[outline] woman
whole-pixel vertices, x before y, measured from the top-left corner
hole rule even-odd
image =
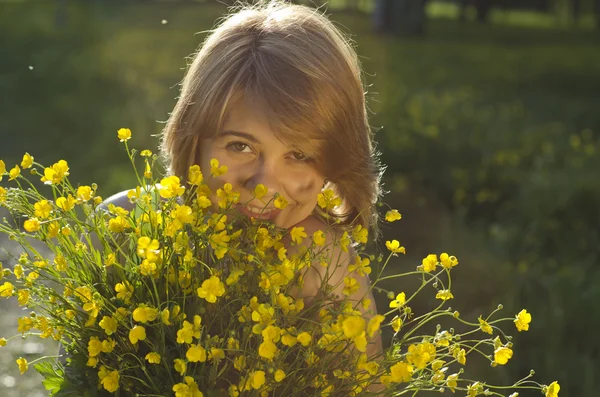
[[[182,83],[180,96],[163,132],[162,150],[171,174],[184,178],[191,164],[199,164],[202,170],[210,170],[210,160],[214,158],[228,167],[228,172],[215,178],[204,172],[207,184],[214,191],[228,181],[240,195],[239,213],[265,219],[282,228],[303,227],[309,236],[317,230],[325,230],[330,239],[337,233],[357,225],[375,229],[377,217],[374,205],[380,194],[379,182],[380,171],[374,152],[371,129],[368,123],[361,69],[357,55],[346,37],[321,13],[308,7],[286,4],[279,0],[244,7],[231,14],[216,28],[212,30],[194,57]],[[320,288],[325,269],[321,266],[311,266],[304,276],[304,288],[295,295],[304,297],[308,305]],[[317,195],[324,188],[332,189],[341,198],[341,204],[327,214],[319,211]],[[265,203],[279,194],[290,204],[282,210],[253,199],[253,191],[259,183],[266,187]],[[341,252],[346,265],[337,269],[328,280],[340,297],[347,266],[354,252]],[[365,276],[355,299],[367,296],[372,302],[366,313],[372,317],[377,311]],[[130,205],[124,192],[110,198],[107,202],[126,207]],[[381,339],[379,334],[367,348],[367,355],[381,352]],[[329,227],[326,219],[336,218],[335,226]]]

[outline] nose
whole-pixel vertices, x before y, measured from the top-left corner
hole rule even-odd
[[[257,185],[262,184],[267,188],[267,192],[262,200],[265,201],[269,201],[274,197],[276,193],[282,194],[281,187],[279,180],[281,170],[277,171],[277,164],[268,161],[263,157],[259,157],[253,166],[248,167],[248,173],[245,175],[245,179],[243,183],[244,188],[252,192],[253,192]]]

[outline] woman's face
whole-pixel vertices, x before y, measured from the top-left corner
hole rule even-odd
[[[290,228],[309,217],[317,205],[317,195],[321,191],[325,178],[315,167],[313,161],[296,148],[278,138],[272,130],[262,111],[255,106],[244,101],[239,101],[230,107],[222,129],[216,137],[202,141],[200,151],[200,165],[208,185],[214,193],[227,182],[233,186],[233,190],[241,193],[238,207],[239,213],[271,221],[277,226],[283,228]],[[228,173],[215,178],[210,175],[210,161],[213,157],[228,168]],[[277,194],[282,195],[289,203],[283,210],[276,209],[273,201]],[[259,183],[267,187],[267,193],[261,200],[254,198],[254,189]]]

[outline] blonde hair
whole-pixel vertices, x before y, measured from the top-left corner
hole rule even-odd
[[[359,225],[377,227],[377,214],[375,204],[379,197],[381,171],[374,148],[372,132],[368,120],[361,66],[350,41],[321,11],[304,6],[287,4],[280,0],[238,5],[212,30],[193,58],[182,83],[180,96],[163,132],[161,149],[169,165],[169,172],[184,178],[189,166],[198,163],[199,143],[204,139],[214,137],[221,129],[229,106],[242,97],[260,104],[276,134],[283,140],[301,148],[303,152],[313,159],[317,168],[328,180],[327,187],[333,189],[343,201],[331,214],[343,226]]]

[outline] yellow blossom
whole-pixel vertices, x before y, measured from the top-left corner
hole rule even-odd
[[[190,347],[189,348],[186,353],[186,358],[191,362],[205,362],[207,358],[206,350],[200,345],[194,345]]]
[[[258,184],[255,188],[253,192],[255,197],[259,199],[261,199],[267,194],[268,190],[266,186],[262,184]]]
[[[199,166],[197,165],[193,165],[189,167],[188,172],[188,177],[187,182],[193,185],[199,186],[203,181],[203,175]]]
[[[223,296],[225,292],[225,288],[223,282],[216,276],[212,276],[207,280],[202,283],[202,286],[197,289],[197,293],[200,298],[204,298],[208,302],[215,303],[218,297]]]
[[[325,244],[326,240],[324,232],[322,230],[318,230],[313,234],[312,238],[314,243],[318,246],[322,246]]]
[[[210,160],[211,171],[211,175],[216,178],[223,175],[228,172],[228,167],[225,165],[220,166],[220,164],[218,160],[214,158]]]
[[[505,365],[508,361],[511,357],[512,359],[513,352],[510,348],[505,346],[501,346],[494,351],[494,363],[500,364],[501,365]]]
[[[68,164],[65,160],[61,160],[49,167],[45,168],[44,175],[41,179],[42,182],[46,184],[51,184],[55,185],[61,183],[64,178],[69,175],[69,168]]]
[[[277,346],[273,342],[269,340],[264,340],[259,346],[258,352],[260,356],[269,360],[274,358],[277,351]]]
[[[103,384],[104,389],[111,393],[114,393],[119,388],[119,384],[120,376],[117,370],[114,370],[109,372],[107,376],[106,376],[101,380],[102,386]]]
[[[370,266],[370,260],[367,258],[361,258],[357,254],[356,258],[356,262],[353,264],[349,265],[348,270],[350,272],[356,271],[358,274],[364,277],[369,274],[370,274],[372,270]]]
[[[134,320],[138,322],[145,323],[153,321],[157,318],[158,314],[158,309],[149,306],[143,305],[139,305],[133,312],[132,316]]]
[[[15,286],[10,283],[7,281],[5,281],[4,284],[0,285],[0,296],[4,298],[10,298],[15,292]]]
[[[174,362],[174,369],[182,376],[186,373],[187,367],[187,365],[185,361],[181,359],[175,359]]]
[[[456,357],[457,362],[463,365],[466,365],[466,353],[465,349],[461,349],[459,350],[457,349],[455,354],[454,355],[455,359]]]
[[[5,162],[2,160],[0,160],[0,181],[2,180],[4,172],[5,173],[6,173],[6,169]]]
[[[209,353],[208,358],[211,360],[216,362],[225,358],[225,354],[223,350],[223,349],[212,347]]]
[[[89,186],[79,186],[77,189],[76,194],[77,200],[81,202],[86,202],[90,200],[91,200],[93,192],[91,187]]]
[[[287,207],[288,206],[288,202],[283,195],[279,195],[275,198],[274,202],[274,206],[279,209],[283,209]]]
[[[114,218],[109,219],[108,224],[108,230],[114,233],[120,233],[124,231],[125,229],[129,228],[129,224],[125,218],[121,216],[117,216]]]
[[[305,232],[305,228],[303,227],[293,227],[290,233],[290,236],[293,242],[297,244],[301,244],[302,243],[303,239],[307,237],[307,235]]]
[[[18,304],[22,306],[27,304],[29,300],[30,296],[29,291],[27,290],[21,290],[19,291],[18,292]]]
[[[46,219],[49,217],[52,210],[52,206],[48,200],[42,200],[40,201],[35,203],[34,206],[34,216],[40,219]]]
[[[428,363],[435,359],[436,351],[435,345],[431,343],[427,342],[416,344],[411,344],[408,349],[407,359],[409,363],[415,365],[417,369],[422,369],[426,367]]]
[[[401,327],[403,323],[402,319],[399,317],[395,317],[392,321],[391,326],[392,324],[393,331],[397,333]]]
[[[406,300],[406,296],[404,292],[400,292],[396,297],[396,298],[389,303],[389,307],[392,308],[402,307],[405,304]]]
[[[559,386],[558,382],[554,381],[546,388],[545,389],[545,397],[558,397],[558,394],[560,390],[560,384]]]
[[[135,344],[140,340],[145,340],[146,338],[146,331],[144,327],[143,326],[135,325],[129,332],[129,339],[131,343],[131,344]]]
[[[166,199],[181,196],[184,192],[186,188],[180,185],[180,179],[176,176],[169,176],[164,178],[160,181],[160,185],[158,189],[161,197]]]
[[[480,316],[478,319],[480,325],[480,329],[484,332],[490,334],[490,335],[493,334],[493,330],[490,324]]]
[[[429,254],[427,257],[422,260],[422,270],[427,273],[434,271],[436,267],[438,262],[437,257],[437,255],[433,254]]]
[[[342,291],[343,294],[349,296],[353,294],[358,291],[360,286],[359,285],[356,279],[352,277],[345,277],[344,280],[344,287]]]
[[[40,224],[39,220],[36,218],[30,218],[24,222],[24,229],[28,232],[35,232],[39,230],[41,225]]]
[[[406,252],[405,247],[401,246],[398,240],[394,240],[390,241],[386,241],[386,248],[394,254],[400,253],[405,254]]]
[[[301,332],[296,338],[296,340],[304,346],[306,346],[305,347],[309,345],[312,339],[311,335],[307,332]]]
[[[352,235],[355,241],[362,244],[366,244],[367,243],[368,235],[368,229],[365,228],[361,225],[359,224],[355,226],[355,227],[352,231]]]
[[[4,188],[0,186],[0,203],[4,203],[6,200],[7,194],[7,190]],[[0,173],[0,181],[2,177]]]
[[[114,318],[107,316],[103,316],[102,320],[99,323],[99,325],[105,332],[109,336],[116,332],[118,326],[117,322]]]
[[[7,342],[8,341],[4,338],[0,338],[0,347],[2,347],[6,346]]]
[[[209,239],[209,243],[215,251],[215,256],[219,259],[223,258],[228,249],[228,244],[231,239],[226,230],[223,230],[219,233],[214,233],[210,235]]]
[[[285,372],[283,370],[279,369],[278,368],[275,372],[274,376],[274,380],[277,382],[281,382],[286,376]]]
[[[28,370],[28,364],[27,360],[21,357],[20,358],[16,360],[16,362],[19,368],[20,373],[23,374]]]
[[[532,319],[531,314],[526,311],[528,310],[523,309],[517,314],[515,319],[514,322],[518,331],[520,332],[529,330],[529,325]]]
[[[14,180],[20,175],[21,171],[20,167],[17,165],[15,165],[9,172],[9,181],[12,180]]]
[[[365,331],[365,321],[362,317],[358,316],[349,316],[344,319],[342,323],[342,327],[345,337],[350,339],[360,335]]]
[[[117,132],[120,142],[125,142],[130,139],[132,134],[130,129],[128,128],[120,128]]]
[[[127,281],[122,282],[124,283],[119,283],[115,285],[115,290],[117,293],[117,297],[118,299],[122,299],[125,303],[128,303],[131,298],[132,295],[134,290],[132,285]]]
[[[257,390],[261,388],[264,384],[266,380],[265,376],[265,372],[261,370],[257,370],[259,371],[254,371],[250,374],[249,379],[249,383],[252,388]]]
[[[74,208],[74,207],[76,203],[76,199],[70,194],[66,197],[61,197],[57,198],[56,203],[57,207],[65,211],[69,211]]]
[[[454,256],[450,256],[446,253],[442,253],[440,256],[440,262],[443,267],[447,269],[450,269],[459,264],[458,259]]]
[[[390,367],[390,374],[392,382],[407,382],[411,379],[414,368],[413,366],[405,362],[399,362]]]
[[[456,373],[448,376],[446,380],[446,384],[454,394],[455,391],[456,386],[457,388],[457,384],[458,374]]]
[[[445,289],[437,292],[436,297],[436,299],[439,299],[444,301],[455,298],[449,289]]]
[[[393,222],[401,219],[402,217],[402,215],[396,209],[392,209],[392,210],[386,212],[385,219],[388,222]]]
[[[102,351],[102,342],[97,338],[99,337],[91,337],[91,338],[88,343],[88,355],[91,357],[95,357],[101,353]]]
[[[335,192],[331,189],[326,189],[319,193],[317,197],[317,202],[320,207],[325,211],[329,211],[341,204],[341,199],[335,195]]]
[[[140,154],[141,157],[151,157],[152,155],[152,151],[148,150],[149,149],[145,149],[141,151]]]
[[[369,321],[367,327],[367,333],[371,338],[380,328],[380,326],[381,322],[385,320],[385,316],[381,315],[374,315]]]
[[[151,364],[160,364],[161,358],[160,354],[159,354],[155,352],[149,352],[145,357],[146,360]]]

